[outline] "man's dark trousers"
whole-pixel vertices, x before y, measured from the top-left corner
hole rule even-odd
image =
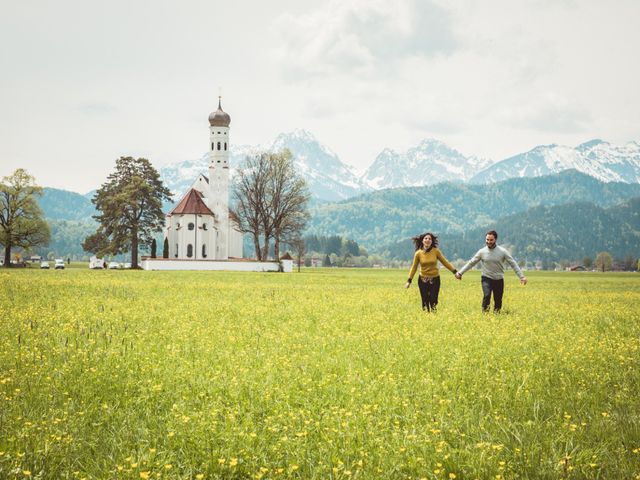
[[[483,294],[482,308],[485,312],[489,311],[491,296],[493,292],[494,302],[494,312],[500,312],[502,305],[502,299],[504,291],[504,279],[496,280],[483,276],[481,278]]]

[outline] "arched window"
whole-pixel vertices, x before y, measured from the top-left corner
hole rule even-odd
[[[202,225],[202,229],[206,231],[208,228],[206,223],[203,223]],[[204,248],[204,245],[203,246]]]
[[[192,244],[188,244],[187,249],[187,257],[190,258],[193,256],[193,246]]]
[[[215,150],[215,147],[213,141],[211,144],[211,149],[214,150]]]
[[[226,152],[227,148],[227,142],[225,142],[224,145],[224,149]]]
[[[177,242],[175,246],[176,247],[175,252],[175,256],[177,259],[179,252],[179,247]]]
[[[195,226],[194,227],[194,223],[190,222],[189,224],[188,222],[188,230],[194,230]]]
[[[220,151],[221,149],[221,142],[217,142],[217,150]]]
[[[202,247],[202,257],[205,258],[207,257],[206,250],[206,244],[203,244]]]

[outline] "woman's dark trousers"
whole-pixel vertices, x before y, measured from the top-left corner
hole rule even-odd
[[[502,301],[504,290],[504,279],[496,280],[483,276],[481,278],[483,294],[482,308],[484,312],[488,312],[490,307],[490,303],[492,292],[494,299],[494,310],[496,313],[500,312],[502,305]]]
[[[426,281],[423,281],[422,277],[419,277],[418,284],[421,296],[423,310],[436,312],[440,287],[440,276],[430,278]]]

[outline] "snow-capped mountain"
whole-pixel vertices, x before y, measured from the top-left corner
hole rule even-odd
[[[570,169],[574,169],[605,182],[613,182],[640,183],[640,144],[636,142],[630,142],[622,146],[617,146],[601,140],[592,140],[574,148],[560,145],[552,145],[538,146],[527,152],[503,160],[488,167],[471,178],[470,183],[491,183],[511,178],[534,177],[553,174]]]
[[[434,139],[425,139],[418,145],[404,152],[397,152],[388,148],[382,151],[363,175],[362,180],[368,184],[372,189],[390,188],[429,185],[444,181],[466,182],[475,174],[489,165],[491,161],[474,157],[467,157],[443,143]]]
[[[305,179],[313,196],[320,199],[334,201],[348,198],[370,190],[368,186],[358,178],[351,167],[343,163],[336,154],[327,147],[321,144],[312,134],[305,130],[296,129],[292,132],[280,134],[268,148],[272,151],[277,151],[287,148],[292,152],[297,170]]]
[[[304,130],[294,130],[293,132],[280,134],[270,145],[262,146],[251,146],[243,145],[230,147],[230,174],[233,179],[236,170],[247,156],[263,151],[278,151],[287,148],[292,152],[296,169],[306,180],[313,198],[322,200],[333,201],[345,199],[370,190],[367,186],[360,181],[351,168],[343,163],[336,154],[327,147],[323,145],[309,132]],[[160,175],[164,182],[175,195],[175,201],[192,185],[199,173],[207,174],[209,162],[207,152],[199,159],[173,163],[160,168]]]

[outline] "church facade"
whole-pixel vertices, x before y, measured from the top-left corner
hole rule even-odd
[[[220,98],[218,109],[209,115],[209,163],[208,176],[200,174],[172,211],[166,216],[165,233],[169,248],[169,259],[188,260],[225,260],[243,257],[243,234],[237,229],[237,224],[229,213],[229,176],[230,116],[222,110]]]

